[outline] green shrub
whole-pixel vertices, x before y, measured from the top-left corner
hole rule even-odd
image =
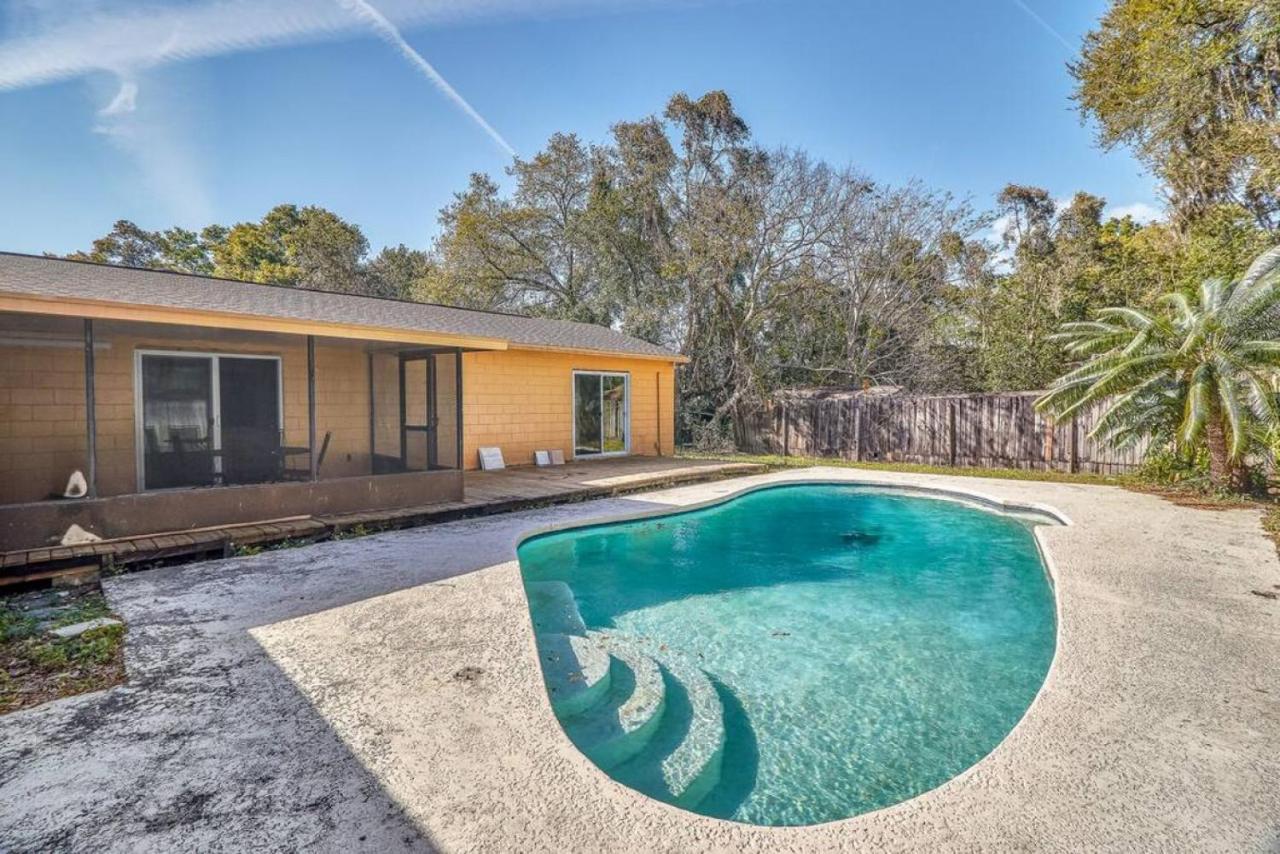
[[[1209,463],[1207,450],[1202,449],[1190,457],[1166,447],[1151,450],[1136,473],[1140,480],[1157,485],[1195,489],[1201,491],[1208,491],[1210,487],[1209,476]]]

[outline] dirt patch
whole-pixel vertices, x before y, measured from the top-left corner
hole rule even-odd
[[[39,705],[54,699],[107,688],[123,682],[125,678],[123,643],[125,627],[120,625],[105,626],[87,631],[73,638],[57,638],[50,630],[103,617],[117,618],[97,585],[83,589],[42,591],[0,599],[0,715]]]
[[[467,666],[460,669],[453,674],[453,680],[466,683],[477,682],[484,673],[484,670],[478,667],[471,666]]]

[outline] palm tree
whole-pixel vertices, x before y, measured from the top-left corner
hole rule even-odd
[[[1280,246],[1259,255],[1244,276],[1235,281],[1208,280],[1195,295],[1171,293],[1159,298],[1154,313],[1128,307],[1104,308],[1090,321],[1067,323],[1054,338],[1083,363],[1054,382],[1035,407],[1058,419],[1067,419],[1096,404],[1106,407],[1089,436],[1121,446],[1147,436],[1171,440],[1180,450],[1192,450],[1207,442],[1212,486],[1240,491],[1247,487],[1246,452],[1273,443],[1280,430],[1280,403],[1277,398],[1280,352]]]

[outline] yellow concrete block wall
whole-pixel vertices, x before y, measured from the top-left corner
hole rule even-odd
[[[630,451],[637,456],[674,453],[674,373],[672,364],[653,360],[513,349],[464,354],[464,460],[467,468],[478,468],[477,448],[498,445],[510,465],[532,464],[534,450],[559,449],[573,457],[573,370],[620,372],[630,376]],[[0,504],[33,501],[61,492],[71,471],[87,467],[84,408],[84,353],[72,337],[58,346],[0,346]],[[277,338],[261,343],[227,342],[212,332],[206,337],[178,337],[159,328],[152,334],[114,334],[107,328],[99,330],[95,381],[99,492],[106,496],[138,491],[133,360],[138,349],[269,355],[281,357],[284,442],[304,447],[308,440],[305,341]],[[326,478],[368,474],[370,470],[368,361],[362,348],[322,343],[317,343],[317,442],[332,433],[321,475]],[[398,456],[398,387],[394,357],[375,358],[378,452]],[[453,371],[451,356],[439,359],[441,464],[454,464]],[[11,331],[22,332],[21,319],[7,318]],[[305,456],[290,461],[292,466],[306,465]]]
[[[71,471],[87,467],[83,349],[75,346],[58,347],[0,346],[0,504],[33,501],[61,492]],[[271,355],[281,357],[284,443],[304,447],[308,440],[306,344],[251,345],[218,340],[99,333],[95,361],[96,429],[99,491],[104,497],[138,491],[134,388],[134,354],[138,349]],[[327,478],[369,473],[368,373],[365,352],[353,347],[317,345],[317,444],[330,432],[330,445],[320,474]],[[306,465],[304,456],[289,465]]]
[[[632,455],[668,455],[674,452],[674,365],[658,360],[514,349],[506,351],[473,352],[463,355],[464,455],[467,469],[478,468],[478,447],[499,446],[508,465],[531,464],[535,450],[562,448],[567,458],[573,457],[573,371],[621,372],[630,376],[630,447]]]
[[[0,501],[36,500],[62,490],[72,469],[85,466],[84,371],[83,349],[74,347],[6,347],[0,347]]]

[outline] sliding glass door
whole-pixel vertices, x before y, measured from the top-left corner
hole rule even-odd
[[[140,358],[141,425],[143,445],[141,459],[145,489],[213,484],[215,473],[213,455],[215,418],[213,363],[209,358],[147,353]]]
[[[625,374],[578,371],[574,373],[574,457],[604,456],[629,453],[629,377]]]
[[[152,489],[237,483],[258,483],[278,479],[282,470],[282,409],[280,361],[277,357],[139,351],[136,356],[136,379],[139,481],[143,489]]]
[[[218,418],[222,483],[259,483],[277,479],[284,463],[281,454],[281,426],[280,364],[277,359],[218,356],[216,360],[219,378],[219,413]]]

